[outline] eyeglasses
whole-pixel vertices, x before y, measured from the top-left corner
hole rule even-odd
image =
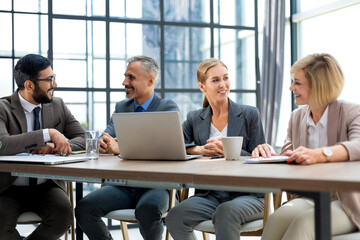
[[[32,79],[32,81],[50,81],[51,86],[53,86],[54,82],[56,79],[56,74],[55,74],[49,79]]]

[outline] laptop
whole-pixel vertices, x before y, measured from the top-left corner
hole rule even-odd
[[[125,159],[148,160],[187,160],[199,157],[201,155],[187,155],[186,152],[179,112],[174,111],[172,112],[149,112],[115,113],[113,116],[114,125],[121,158]]]
[[[50,155],[32,154],[29,154],[25,155],[18,155],[0,156],[0,164],[1,162],[12,163],[22,163],[41,164],[50,165],[61,164],[77,162],[85,161],[89,159],[88,157],[84,156],[64,156]]]

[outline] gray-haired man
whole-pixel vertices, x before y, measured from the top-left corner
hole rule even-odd
[[[157,240],[162,238],[163,229],[163,225],[161,217],[163,213],[167,211],[169,203],[169,191],[165,189],[154,189],[127,187],[121,187],[107,185],[89,194],[78,203],[76,209],[76,217],[79,224],[90,240],[112,239],[111,234],[101,218],[111,211],[121,209],[135,208],[135,214],[139,224],[140,231],[144,239],[152,239]],[[124,112],[167,111],[179,111],[178,107],[173,101],[159,98],[154,92],[156,78],[159,72],[158,64],[152,58],[144,56],[135,56],[127,60],[128,63],[123,84],[125,86],[127,99],[121,101],[116,104],[115,113]],[[101,142],[101,152],[106,153],[119,153],[118,146],[115,137],[115,133],[112,118],[103,134],[103,138]],[[134,128],[134,134],[137,134]]]

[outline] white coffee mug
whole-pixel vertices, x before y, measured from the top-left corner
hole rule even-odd
[[[243,137],[239,136],[233,136],[229,137],[222,137],[221,139],[225,157],[226,160],[239,160],[240,158],[243,140]]]

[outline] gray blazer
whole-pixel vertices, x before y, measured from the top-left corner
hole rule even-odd
[[[328,135],[328,145],[331,146],[338,144],[344,145],[348,152],[350,161],[356,160],[360,160],[360,106],[356,104],[353,104],[342,101],[334,101],[329,104],[327,129]],[[292,111],[289,123],[286,140],[281,152],[282,153],[288,150],[293,150],[301,146],[307,146],[308,135],[307,118],[308,106]],[[353,221],[360,230],[360,193],[356,192],[337,192],[338,198],[343,209],[346,213]]]
[[[0,155],[10,155],[30,151],[45,145],[42,130],[27,132],[27,123],[23,108],[18,97],[18,91],[15,91],[11,96],[5,97],[0,99]],[[85,133],[84,129],[78,121],[74,117],[66,106],[62,99],[54,97],[52,102],[47,104],[42,104],[42,124],[43,128],[54,128],[63,133],[66,138],[68,138],[72,150],[80,150],[85,149]],[[10,186],[15,181],[16,177],[4,176],[0,176],[0,193]],[[65,185],[63,181],[55,181],[59,186],[65,189]]]
[[[164,111],[178,111],[179,113],[179,109],[176,103],[171,100],[166,99],[162,99],[155,94],[154,97],[147,110],[147,112]],[[135,101],[133,98],[129,98],[116,103],[115,109],[114,113],[129,112],[135,112]],[[114,137],[116,136],[114,127],[113,123],[113,119],[112,116],[105,130],[103,131]]]
[[[243,143],[241,155],[250,156],[252,151],[257,145],[265,143],[265,140],[260,115],[257,108],[245,105],[240,105],[229,99],[229,110],[228,129],[227,136],[243,136]],[[212,113],[210,105],[209,107],[189,112],[187,116],[187,120],[183,122],[183,130],[185,142],[187,147],[196,145],[201,146],[205,145],[210,135],[211,117]],[[203,196],[212,195],[222,201],[226,200],[230,200],[242,195],[254,195],[260,197],[264,194],[218,191],[196,190],[196,196]]]
[[[257,108],[245,105],[240,105],[229,99],[229,115],[227,136],[243,136],[243,143],[241,155],[246,156],[250,156],[252,151],[257,145],[265,142],[261,119]],[[196,145],[201,146],[205,145],[210,135],[211,118],[212,114],[211,107],[209,107],[189,112],[187,116],[187,120],[183,122],[183,130],[185,142],[187,147]]]

